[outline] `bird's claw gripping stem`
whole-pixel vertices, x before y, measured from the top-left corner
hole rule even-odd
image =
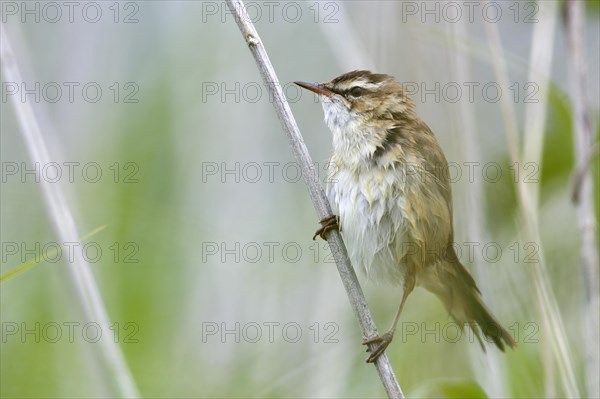
[[[364,339],[362,343],[364,345],[378,344],[372,351],[368,346],[367,350],[370,354],[366,361],[368,363],[374,363],[377,359],[377,358],[383,354],[385,350],[391,342],[393,338],[393,331],[388,331],[382,335],[369,339]]]
[[[338,216],[334,215],[323,219],[319,222],[322,227],[317,230],[311,239],[315,240],[317,236],[319,236],[326,241],[327,234],[329,231],[335,229],[339,231],[340,230]]]

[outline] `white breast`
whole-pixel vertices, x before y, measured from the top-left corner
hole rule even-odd
[[[340,217],[342,233],[352,262],[355,268],[363,271],[371,280],[399,284],[403,283],[403,268],[402,259],[407,249],[404,243],[408,224],[403,213],[404,189],[403,170],[387,170],[384,174],[381,168],[360,170],[342,169],[332,172],[333,177],[327,186],[327,194],[336,214]]]

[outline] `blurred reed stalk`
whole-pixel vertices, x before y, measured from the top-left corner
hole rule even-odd
[[[313,163],[292,113],[280,83],[263,44],[241,0],[227,0],[228,7],[235,16],[236,22],[254,58],[265,84],[269,89],[275,110],[289,140],[294,154],[299,164],[312,201],[319,218],[323,219],[332,215],[331,208],[323,190]],[[339,231],[334,230],[329,233],[327,238],[341,278],[353,310],[359,322],[364,337],[368,338],[377,336],[377,330],[356,275],[348,257],[347,251]],[[385,352],[374,363],[385,390],[389,398],[405,398]]]
[[[552,290],[545,264],[538,220],[537,187],[528,188],[523,179],[517,179],[516,191],[522,238],[525,242],[537,243],[539,250],[539,263],[528,265],[535,294],[535,298],[540,315],[545,339],[541,341],[545,354],[552,353],[557,366],[564,393],[569,398],[580,398],[579,390],[576,381],[567,337],[555,295]],[[528,115],[526,119],[535,130],[525,132],[525,150],[521,153],[519,139],[519,129],[514,106],[508,96],[503,96],[499,102],[504,120],[509,153],[512,163],[520,166],[530,161],[540,166],[544,129],[540,117],[540,108],[547,106],[547,93],[536,106],[535,113]],[[538,23],[545,26],[535,28],[538,32],[534,33],[534,40],[532,44],[532,55],[541,54],[540,68],[550,68],[544,66],[551,51],[544,48],[553,46],[553,36],[541,36],[541,32],[547,33],[553,31],[552,15],[557,5],[552,1],[538,2],[540,10]],[[486,23],[485,26],[491,53],[491,61],[499,84],[502,89],[508,91],[509,85],[509,74],[497,24]],[[547,361],[543,363],[547,380],[553,375],[554,364]],[[551,394],[553,390],[554,378],[546,381],[547,394]],[[553,360],[546,356],[545,360]]]
[[[558,12],[558,4],[554,0],[540,4],[537,22],[533,25],[532,41],[529,62],[529,69],[527,82],[536,82],[538,90],[538,96],[535,101],[529,101],[525,103],[524,139],[523,150],[521,161],[524,165],[528,162],[533,162],[541,167],[541,156],[543,148],[545,125],[549,96],[549,90],[556,23]],[[556,390],[551,350],[543,350],[542,355],[542,363],[547,366],[544,368],[545,378],[545,392],[548,397],[556,397]],[[539,210],[539,183],[527,184],[528,193],[530,197],[532,206]],[[537,212],[529,216],[536,219],[534,223],[538,224]]]
[[[473,372],[490,397],[507,397],[506,387],[508,387],[505,369],[505,358],[497,351],[490,351],[486,354],[481,351],[479,347],[471,345],[469,349]],[[478,178],[469,183],[464,195],[465,201],[461,201],[462,215],[470,215],[463,222],[466,233],[462,235],[466,242],[488,242],[484,228],[482,224],[486,219],[482,205],[485,201],[483,184]],[[454,114],[455,126],[454,130],[461,144],[457,150],[460,159],[481,164],[481,149],[479,145],[480,138],[476,135],[477,125],[474,115],[473,105],[468,103],[466,99],[462,98],[459,102],[460,114]],[[468,81],[471,74],[471,65],[461,44],[468,35],[467,30],[462,23],[451,23],[447,34],[450,58],[453,68],[451,73],[460,84]],[[490,293],[490,276],[478,255],[474,266],[479,286],[484,294]],[[487,295],[486,300],[494,310],[495,299]],[[481,362],[487,365],[487,369],[480,367]]]
[[[597,245],[598,241],[594,200],[594,189],[590,165],[595,151],[591,113],[587,96],[587,74],[585,50],[584,14],[585,2],[570,0],[566,2],[565,17],[569,70],[573,108],[573,135],[575,155],[575,183],[573,199],[577,208],[578,222],[581,235],[580,255],[584,289],[583,319],[583,341],[587,397],[600,397],[600,333],[600,296],[598,250]]]
[[[351,19],[349,14],[346,9],[346,5],[341,2],[336,2],[338,9],[336,16],[337,23],[318,23],[317,25],[321,30],[333,57],[343,70],[364,69],[373,69],[375,65],[368,48],[361,39],[360,30],[355,28],[351,23]],[[340,37],[345,38],[340,41]]]
[[[98,323],[104,332],[109,331],[110,323],[101,295],[90,268],[81,251],[73,251],[73,261],[68,263],[68,269],[87,320]],[[113,382],[117,391],[119,396],[130,398],[140,397],[138,391],[122,352],[119,347],[111,338],[111,334],[103,333],[98,343],[99,347],[97,353],[100,357],[101,369],[106,372],[105,380]],[[62,243],[80,243],[80,236],[72,213],[59,183],[51,183],[45,179],[41,179],[39,183],[47,210],[56,234]],[[32,162],[41,165],[48,165],[52,160],[32,107],[28,102],[21,101],[15,96],[11,96],[12,102],[21,132]],[[0,24],[1,41],[0,56],[4,81],[9,82],[23,82],[16,60],[3,25]]]

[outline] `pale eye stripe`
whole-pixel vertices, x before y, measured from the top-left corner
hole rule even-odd
[[[381,87],[383,83],[383,82],[374,83],[363,79],[359,79],[359,80],[354,81],[344,85],[343,89],[350,89],[357,86],[361,87],[368,90],[375,90]]]
[[[366,82],[361,86],[364,88],[370,90],[374,90],[379,88],[382,86],[383,82],[375,83],[370,82]]]

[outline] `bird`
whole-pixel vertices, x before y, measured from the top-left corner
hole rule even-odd
[[[417,285],[439,297],[453,319],[463,328],[468,324],[485,352],[482,336],[503,351],[506,347],[515,348],[516,342],[483,302],[481,293],[473,277],[459,259],[454,248],[452,199],[447,160],[440,145],[429,127],[417,115],[414,102],[401,83],[392,76],[363,70],[354,70],[324,83],[297,81],[293,83],[318,95],[323,108],[325,122],[332,133],[333,153],[328,163],[328,175],[326,193],[332,207],[333,215],[323,219],[315,235],[325,239],[332,229],[339,229],[354,267],[362,271],[371,280],[390,283],[402,287],[402,297],[391,326],[385,334],[364,338],[363,343],[370,353],[367,362],[374,362],[391,343],[407,298]]]

